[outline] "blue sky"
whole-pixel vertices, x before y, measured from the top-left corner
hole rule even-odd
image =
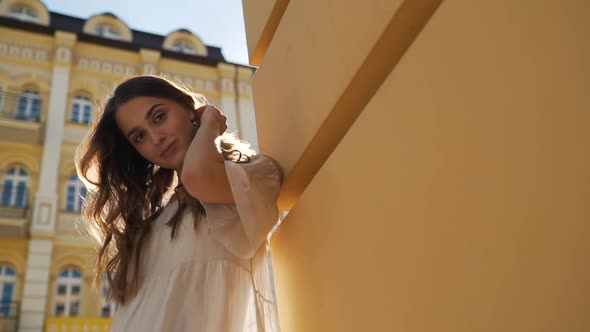
[[[136,0],[82,0],[42,0],[49,10],[67,15],[86,18],[98,13],[111,12],[124,21],[130,28],[163,35],[180,28],[187,28],[201,38],[205,44],[220,47],[227,61],[242,64],[248,64],[248,59],[242,8],[242,0]]]

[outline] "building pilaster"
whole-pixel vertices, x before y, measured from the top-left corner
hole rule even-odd
[[[218,105],[220,109],[228,118],[228,132],[240,131],[240,120],[238,116],[237,108],[235,84],[236,66],[229,64],[219,63],[217,68],[218,68],[220,80],[220,105]],[[242,137],[241,132],[239,132],[237,136]]]
[[[157,69],[159,60],[162,54],[158,51],[146,49],[139,49],[139,53],[141,61],[141,70],[143,74],[148,75],[153,75],[158,73]]]
[[[256,120],[253,101],[252,91],[250,82],[253,75],[253,69],[245,67],[238,67],[237,72],[237,89],[238,109],[241,138],[249,142],[256,151],[259,151],[258,146],[258,140],[256,126]]]
[[[76,34],[57,30],[54,37],[55,49],[52,78],[50,90],[48,115],[45,124],[45,133],[38,191],[35,194],[32,220],[30,228],[31,237],[29,248],[21,308],[21,317],[19,321],[19,332],[42,332],[46,315],[51,258],[57,213],[57,183],[67,104],[67,94],[70,77],[70,69],[72,61],[72,50],[76,41]]]

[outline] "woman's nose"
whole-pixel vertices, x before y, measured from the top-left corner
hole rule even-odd
[[[159,145],[164,141],[166,137],[163,133],[158,133],[160,132],[155,131],[152,136],[153,138],[153,142],[155,146]]]

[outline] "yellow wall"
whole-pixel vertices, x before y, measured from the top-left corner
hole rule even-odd
[[[250,63],[255,66],[259,66],[265,54],[285,10],[289,3],[289,0],[260,0],[255,3],[243,3],[244,16],[247,18],[247,24],[245,26],[246,33],[248,37],[247,42]]]
[[[351,56],[338,54],[344,44],[329,38],[349,29],[343,22],[348,21],[379,49],[379,40],[390,32],[366,29],[373,19],[363,7],[355,17],[343,10],[332,8],[330,20],[315,20],[304,15],[312,1],[290,2],[253,82],[261,149],[280,160],[289,172],[287,183],[299,181],[305,184],[301,191],[286,189],[292,209],[273,238],[272,245],[280,319],[283,331],[590,331],[589,301],[590,199],[589,112],[590,60],[590,7],[586,1],[527,1],[505,2],[473,1],[443,1],[395,66],[378,82],[379,75],[366,75],[368,94],[375,94],[359,109],[349,131],[337,137],[337,146],[321,144],[313,162],[318,169],[296,173],[298,163],[312,147],[313,138],[339,111],[333,106],[346,100],[347,84],[363,89],[355,78],[363,74],[363,67],[354,66],[352,75],[334,74],[315,65],[314,60],[323,61],[322,54],[299,58],[302,62],[292,62],[295,44],[313,40],[321,48],[332,50],[332,61],[346,65]],[[427,16],[414,15],[407,2],[383,21],[384,28],[403,20],[416,22]],[[272,130],[271,121],[293,124],[287,131]],[[288,76],[292,65],[311,70]],[[381,0],[362,3],[373,9],[386,4]],[[387,56],[397,54],[393,47],[381,49]],[[370,46],[365,48],[365,57],[374,56]],[[281,54],[285,57],[282,64],[274,63]],[[299,88],[284,90],[283,83]],[[309,116],[309,107],[320,113]]]

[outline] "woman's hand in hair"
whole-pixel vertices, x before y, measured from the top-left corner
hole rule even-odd
[[[197,109],[197,113],[201,114],[200,115],[201,126],[207,126],[213,128],[217,128],[219,135],[223,134],[228,128],[227,123],[227,117],[218,109],[212,105],[206,105]]]
[[[226,117],[218,109],[213,106],[208,106],[197,109],[197,113],[201,113],[201,123],[186,153],[182,170],[180,175],[182,183],[189,194],[198,199],[205,202],[218,203],[233,203],[234,201],[229,181],[226,174],[223,155],[220,151],[216,142],[217,138],[227,130]]]

